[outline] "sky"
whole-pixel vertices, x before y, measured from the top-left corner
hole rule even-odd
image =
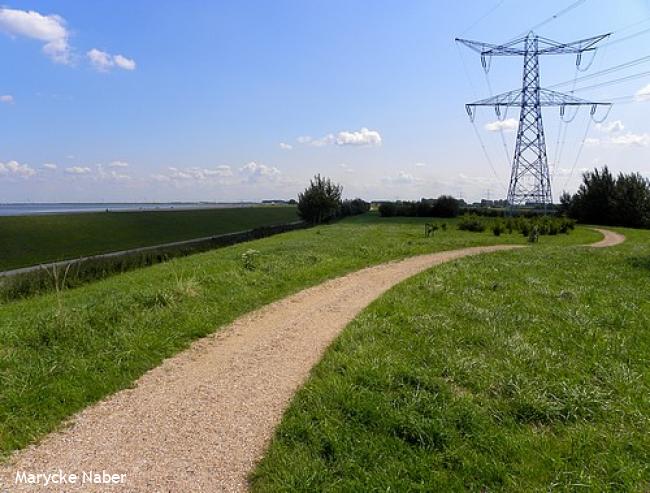
[[[479,111],[473,128],[463,104],[521,87],[521,57],[495,57],[485,75],[478,55],[454,42],[455,36],[500,44],[535,27],[536,34],[564,42],[611,32],[586,73],[576,72],[575,55],[547,56],[541,60],[542,86],[567,82],[556,90],[571,91],[574,79],[650,54],[650,0],[523,1],[519,0],[398,0],[150,1],[17,1],[0,7],[0,59],[4,65],[0,79],[0,202],[59,202],[242,201],[296,197],[316,172],[343,184],[344,196],[371,199],[414,199],[449,194],[471,201],[506,197],[519,110],[513,109],[499,121],[491,109]],[[650,178],[650,75],[603,87],[588,86],[650,70],[650,60],[625,70],[575,83],[578,97],[599,101],[622,97],[602,124],[590,122],[589,108],[580,110],[571,124],[561,124],[557,107],[543,111],[555,199],[562,190],[575,191],[584,170],[607,165],[615,172],[637,171]],[[575,116],[567,109],[565,120]],[[586,55],[582,68],[592,60]]]

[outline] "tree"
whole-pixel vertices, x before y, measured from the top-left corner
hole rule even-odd
[[[575,218],[584,223],[599,224],[613,224],[615,217],[615,204],[614,200],[615,190],[615,181],[607,166],[600,171],[597,169],[591,172],[585,172],[583,175],[583,182],[574,196],[571,202],[571,215]]]
[[[638,173],[634,173],[627,175],[620,173],[617,178],[615,186],[614,196],[615,212],[615,223],[623,226],[639,228],[639,227],[650,226],[650,182]]]
[[[583,181],[576,194],[572,197],[565,193],[561,198],[560,211],[567,211],[572,218],[584,223],[617,225],[632,227],[650,227],[650,181],[637,173],[626,174],[620,173],[615,180],[606,166],[600,171],[596,169],[583,175]]]
[[[560,197],[560,203],[558,209],[558,214],[562,216],[566,216],[571,213],[572,201],[572,196],[568,192],[564,191]]]
[[[460,205],[458,200],[451,196],[447,195],[443,195],[437,198],[433,207],[433,216],[438,217],[449,218],[458,216],[460,212]]]
[[[298,201],[298,213],[301,218],[314,224],[319,224],[336,216],[341,204],[342,186],[334,183],[328,178],[321,177],[318,173],[310,182],[310,186],[306,188],[304,192],[299,194]]]

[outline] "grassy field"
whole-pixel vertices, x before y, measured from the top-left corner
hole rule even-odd
[[[602,250],[548,244],[529,249],[471,258],[437,267],[405,282],[375,302],[344,331],[290,405],[268,453],[253,477],[254,491],[531,491],[650,491],[650,231],[625,230],[628,241],[620,246]]]
[[[240,231],[261,226],[290,222],[298,219],[295,206],[260,207],[194,210],[188,211],[160,211],[60,214],[29,216],[0,217],[0,271],[15,268],[109,252]]]
[[[167,263],[122,274],[78,288],[0,305],[0,455],[21,447],[57,427],[64,418],[106,395],[128,386],[138,377],[167,357],[188,346],[192,340],[210,333],[244,313],[321,281],[370,265],[411,255],[477,245],[526,242],[521,235],[503,235],[498,238],[491,234],[460,231],[450,225],[447,231],[438,231],[433,238],[423,238],[423,224],[428,219],[406,218],[381,219],[372,214],[347,219],[332,225],[297,231],[174,260]],[[536,248],[551,244],[566,245],[596,241],[601,235],[579,227],[573,234],[542,238]],[[250,248],[260,251],[251,266],[241,256]]]

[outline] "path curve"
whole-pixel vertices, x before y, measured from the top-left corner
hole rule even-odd
[[[51,473],[60,470],[67,474],[106,470],[110,474],[125,474],[124,482],[110,487],[110,491],[147,492],[158,491],[229,492],[247,490],[247,476],[263,453],[292,396],[303,383],[328,346],[346,325],[368,304],[396,284],[435,265],[467,256],[522,247],[517,245],[498,245],[463,249],[418,256],[364,269],[307,289],[243,316],[221,331],[197,341],[187,350],[167,360],[140,378],[134,388],[119,392],[77,414],[70,421],[70,426],[17,453],[0,468],[0,491],[35,491],[34,486],[15,484],[16,473]],[[43,491],[107,491],[106,485],[87,484],[79,485],[50,485]]]
[[[598,228],[591,228],[605,236],[603,239],[597,242],[587,245],[585,245],[594,248],[604,248],[614,246],[623,243],[626,239],[624,235],[610,230]]]

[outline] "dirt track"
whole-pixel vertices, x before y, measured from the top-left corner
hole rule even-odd
[[[625,236],[619,233],[614,232],[606,229],[592,228],[602,234],[603,234],[604,238],[598,242],[587,245],[586,246],[597,248],[602,248],[614,246],[624,242],[625,240]]]
[[[104,470],[111,474],[125,474],[124,482],[110,487],[110,491],[149,492],[194,492],[245,491],[247,475],[261,456],[290,399],[305,380],[329,344],[360,311],[392,286],[432,266],[466,256],[517,248],[514,244],[464,249],[419,256],[361,270],[305,290],[244,316],[216,334],[197,341],[191,348],[168,360],[139,379],[134,388],[119,392],[79,413],[63,431],[49,435],[40,443],[15,454],[10,461],[0,467],[0,491],[108,491],[107,486],[90,484],[41,487],[15,484],[16,472],[49,473],[60,470],[69,474]],[[622,235],[605,230],[598,230],[606,237],[592,247],[612,246],[625,240]]]
[[[105,470],[112,474],[127,474],[123,486],[112,486],[110,491],[149,492],[157,491],[186,492],[245,491],[247,475],[262,454],[289,401],[333,339],[367,305],[397,283],[432,266],[466,256],[515,248],[512,244],[464,249],[419,256],[361,270],[303,291],[244,316],[213,336],[199,340],[188,350],[168,360],[142,377],[135,388],[119,392],[75,415],[70,427],[46,437],[41,443],[19,452],[6,464],[0,467],[0,491],[35,491],[34,486],[15,485],[16,472],[46,473],[61,470],[68,473]],[[106,491],[106,486],[86,484],[82,487],[49,485],[44,491]]]

